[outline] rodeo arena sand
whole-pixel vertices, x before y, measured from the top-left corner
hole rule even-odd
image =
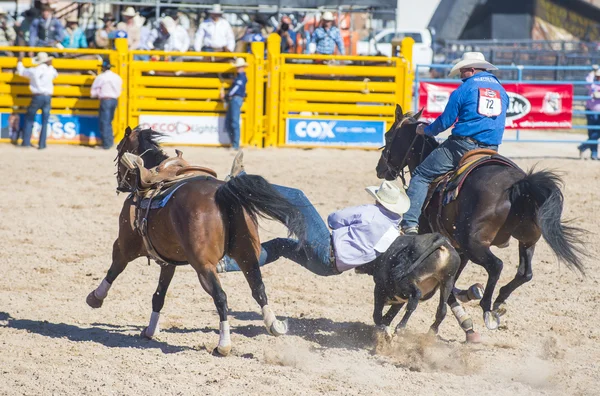
[[[178,394],[235,395],[239,394],[284,395],[332,394],[489,395],[600,395],[597,380],[600,376],[600,292],[597,267],[600,210],[598,206],[600,163],[575,159],[575,144],[503,144],[500,150],[525,169],[533,167],[560,170],[565,182],[565,218],[576,218],[576,224],[590,231],[585,244],[592,257],[585,262],[589,274],[585,279],[558,263],[545,242],[538,243],[533,262],[533,280],[519,288],[508,300],[508,313],[501,318],[500,330],[486,330],[478,303],[464,304],[483,340],[482,344],[464,344],[464,334],[449,310],[437,341],[424,336],[434,317],[438,298],[420,304],[409,323],[407,333],[387,345],[374,341],[372,277],[351,272],[327,278],[317,276],[284,258],[262,269],[270,304],[281,318],[289,318],[290,334],[277,338],[266,333],[259,309],[241,272],[219,276],[229,300],[233,347],[230,357],[215,357],[211,353],[218,340],[218,317],[212,298],[202,290],[195,272],[188,266],[178,268],[168,292],[161,318],[161,332],[154,341],[139,337],[151,314],[151,299],[157,284],[159,266],[142,258],[132,262],[114,284],[102,308],[94,310],[85,303],[86,295],[100,283],[110,265],[112,246],[118,231],[118,217],[125,195],[115,195],[114,158],[116,152],[81,147],[51,146],[43,152],[0,145],[2,162],[0,280],[0,395],[135,395]],[[371,202],[363,187],[378,184],[374,171],[380,152],[352,150],[246,149],[245,158],[247,172],[265,176],[269,181],[302,189],[324,218],[335,209]],[[224,178],[235,153],[219,148],[182,148],[186,160],[213,168]],[[493,249],[505,263],[499,287],[513,278],[518,264],[517,243],[504,250]],[[482,268],[470,262],[457,283],[462,288],[487,279]],[[261,221],[262,240],[285,235],[285,229],[277,223]],[[174,147],[165,147],[169,155],[174,155]]]

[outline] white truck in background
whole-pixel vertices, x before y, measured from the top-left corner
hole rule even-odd
[[[400,30],[397,32],[393,29],[384,29],[371,38],[367,38],[357,43],[357,55],[376,55],[392,57],[392,41],[395,37],[401,39],[405,37],[410,37],[414,39],[415,43],[413,49],[413,65],[428,65],[433,63],[432,35],[428,29],[412,30]],[[429,68],[419,68],[419,71],[425,72]]]

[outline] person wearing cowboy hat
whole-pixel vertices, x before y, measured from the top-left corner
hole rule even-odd
[[[235,38],[231,24],[221,17],[223,13],[220,4],[215,4],[208,12],[209,18],[201,23],[195,36],[194,47],[195,51],[200,52],[233,52],[235,48]]]
[[[95,33],[95,37],[94,39],[96,47],[102,49],[107,49],[111,48],[110,41],[110,34],[116,30],[115,22],[115,18],[111,15],[105,15],[102,20],[103,24],[103,27],[98,29]]]
[[[329,10],[323,13],[321,20],[321,26],[316,29],[315,30],[312,36],[312,40],[316,45],[316,53],[323,55],[333,55],[335,50],[336,44],[340,55],[345,55],[345,50],[344,45],[339,28],[334,25],[334,16]]]
[[[482,148],[497,150],[502,141],[509,99],[505,90],[498,79],[489,71],[498,69],[486,60],[483,54],[478,52],[466,52],[451,70],[450,77],[459,75],[463,82],[451,95],[442,114],[431,125],[418,124],[416,131],[419,135],[435,136],[453,126],[451,136],[430,154],[414,171],[407,193],[411,201],[411,205],[402,222],[402,229],[405,234],[418,234],[418,220],[431,182],[437,177],[454,169],[467,151]]]
[[[307,229],[305,242],[302,246],[298,240],[289,238],[277,238],[261,244],[260,266],[271,263],[281,257],[287,258],[301,265],[315,274],[323,276],[335,275],[373,261],[378,255],[384,252],[399,235],[398,228],[402,215],[409,208],[409,200],[404,191],[393,182],[384,181],[378,186],[370,186],[365,189],[369,196],[374,199],[374,203],[342,209],[330,214],[325,223],[313,205],[301,190],[277,185],[272,185],[284,198],[297,207],[304,217]],[[218,272],[240,271],[236,261],[225,255],[216,268]],[[242,172],[234,177],[246,173]]]
[[[158,28],[152,29],[148,39],[147,47],[150,49],[161,49],[165,51],[170,51],[185,52],[189,50],[190,44],[190,38],[186,30],[180,25],[176,24],[172,17],[168,16],[161,18]]]
[[[102,64],[102,73],[97,76],[94,81],[91,88],[91,98],[99,98],[100,102],[99,111],[99,128],[102,141],[102,148],[109,149],[113,146],[114,140],[112,124],[116,107],[118,103],[118,99],[121,95],[123,82],[121,77],[117,74],[111,71],[112,65],[109,60],[104,60]]]
[[[588,92],[589,98],[586,102],[585,109],[589,112],[596,112],[594,113],[586,114],[588,129],[588,141],[596,141],[600,140],[600,129],[595,129],[600,127],[600,69],[598,65],[592,65],[593,70],[586,76],[586,81],[590,84],[588,87]],[[594,160],[598,160],[598,143],[584,143],[578,146],[580,158],[584,158],[585,151],[589,149],[591,153],[590,159]]]
[[[41,130],[38,149],[46,149],[47,126],[49,118],[51,106],[51,100],[53,92],[53,81],[58,75],[57,71],[51,64],[53,58],[44,52],[40,52],[32,60],[34,67],[29,68],[25,68],[20,57],[17,64],[17,74],[30,80],[29,87],[33,95],[25,116],[23,139],[21,146],[26,147],[32,147],[31,142],[31,137],[35,116],[38,110],[42,109],[42,115]]]
[[[229,135],[233,149],[238,150],[240,143],[240,120],[241,110],[246,94],[247,77],[245,71],[245,69],[248,65],[243,58],[237,58],[232,65],[236,70],[236,75],[227,94],[221,93],[221,99],[226,101],[228,104],[225,122],[225,127]]]
[[[6,11],[2,8],[0,8],[0,46],[10,46],[14,45],[17,35],[14,27],[9,24],[7,19],[7,15]]]
[[[84,31],[78,25],[79,21],[77,17],[72,15],[66,19],[65,39],[61,42],[64,48],[88,48],[88,43]]]
[[[129,50],[135,50],[139,49],[141,40],[141,27],[139,26],[137,18],[138,14],[133,7],[128,7],[123,11],[121,12],[124,22],[123,30],[127,33],[128,45]]]
[[[64,28],[58,19],[54,18],[53,15],[54,9],[50,6],[44,5],[41,12],[41,16],[35,19],[31,24],[29,30],[29,47],[55,47],[61,44],[65,37]]]

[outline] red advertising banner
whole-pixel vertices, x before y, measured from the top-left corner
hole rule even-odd
[[[572,128],[573,84],[555,84],[551,85],[539,84],[523,84],[503,84],[508,94],[510,101],[507,111],[506,128],[511,129],[565,129]],[[431,122],[442,113],[448,101],[450,94],[460,85],[456,83],[434,83],[420,82],[419,91],[419,107],[424,107],[423,119]]]

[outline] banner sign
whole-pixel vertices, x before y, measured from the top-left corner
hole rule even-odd
[[[98,116],[69,115],[55,115],[51,114],[49,118],[47,129],[47,142],[72,142],[90,144],[98,144],[102,141],[99,132]],[[15,139],[18,132],[21,138],[24,126],[25,120],[25,114],[5,114],[0,114],[0,138],[7,139]],[[32,131],[32,140],[36,142],[39,138],[41,129],[41,114],[36,114]]]
[[[288,118],[286,121],[286,144],[295,145],[324,146],[334,146],[367,147],[378,148],[384,145],[385,121],[343,120]]]
[[[506,129],[567,129],[572,127],[573,84],[554,84],[550,85],[542,84],[522,84],[502,84],[506,90],[510,100],[507,112]],[[420,107],[424,106],[423,119],[430,122],[442,114],[452,92],[457,89],[459,83],[429,83],[421,82],[419,88],[419,99]]]
[[[162,142],[169,143],[192,144],[230,144],[230,139],[228,134],[225,129],[225,117],[215,116],[185,116],[151,115],[139,115],[139,123],[142,128],[150,128],[166,135]]]

